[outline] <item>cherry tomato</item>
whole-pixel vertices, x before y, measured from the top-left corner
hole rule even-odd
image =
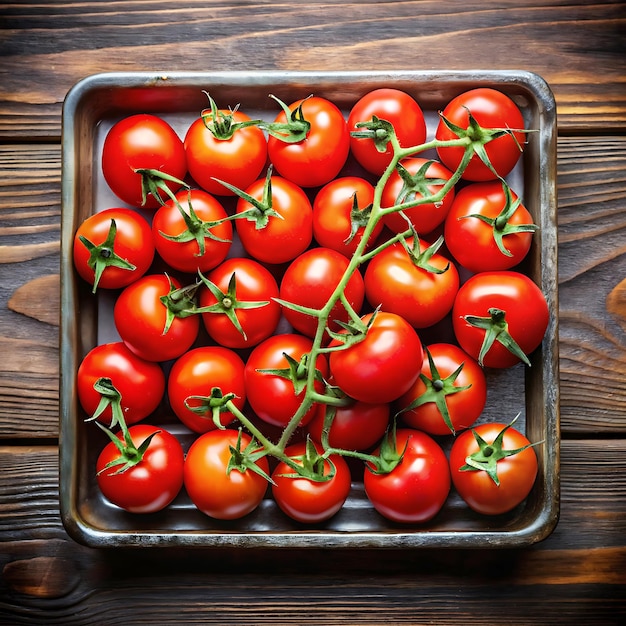
[[[435,435],[447,435],[470,427],[480,416],[485,406],[487,395],[487,385],[484,372],[478,363],[456,345],[447,343],[436,343],[428,346],[431,359],[424,359],[420,376],[410,390],[398,399],[396,406],[400,410],[403,422],[413,428]]]
[[[429,162],[427,159],[416,157],[405,159],[399,164],[404,170],[403,175],[413,177],[413,181],[407,184],[397,168],[391,175],[384,186],[381,200],[381,207],[388,208],[413,201],[439,192],[447,180],[451,179],[452,173],[437,161]],[[406,217],[420,235],[426,235],[443,223],[450,208],[455,195],[454,186],[445,195],[441,202],[421,204],[404,210],[401,213],[397,211],[384,216],[383,220],[386,226],[394,232],[398,233],[406,231],[409,227]],[[441,182],[429,184],[429,180]]]
[[[231,423],[235,417],[224,404],[224,400],[230,398],[237,409],[242,410],[245,404],[246,396],[244,381],[244,363],[240,356],[232,350],[219,346],[203,346],[188,351],[176,360],[171,369],[168,380],[168,396],[171,408],[184,425],[196,433],[203,433],[216,428],[213,418],[213,406],[219,411],[220,423],[225,426]]]
[[[433,325],[440,321],[451,311],[459,286],[459,275],[455,265],[436,251],[430,256],[430,250],[436,250],[437,246],[431,248],[427,242],[420,240],[417,244],[413,238],[408,238],[406,248],[400,243],[396,243],[377,254],[370,262],[365,273],[365,291],[368,302],[374,307],[381,306],[382,310],[402,315],[414,328],[425,328]]]
[[[73,258],[76,269],[81,277],[94,287],[93,292],[99,287],[109,289],[117,289],[125,287],[146,273],[152,263],[155,252],[149,223],[136,211],[124,208],[110,208],[94,214],[81,223],[75,235],[73,247]]]
[[[107,465],[120,459],[120,452],[113,442],[108,443],[98,457],[96,467],[98,484],[104,496],[112,503],[132,513],[152,513],[162,510],[170,504],[181,490],[183,483],[184,452],[177,438],[166,430],[145,424],[137,424],[127,429],[135,450],[151,436],[148,446],[139,462],[120,472],[125,463],[107,467]],[[117,436],[120,442],[126,442],[121,431]],[[134,454],[129,454],[130,458],[134,460]]]
[[[280,285],[280,296],[281,300],[316,310],[323,308],[341,280],[349,264],[349,260],[342,254],[332,249],[317,247],[309,250],[298,256],[287,268]],[[286,305],[283,309],[284,318],[298,331],[312,338],[315,336],[318,326],[318,318],[289,308]],[[364,299],[364,281],[359,271],[355,271],[350,278],[344,290],[345,297],[355,311],[359,313]],[[340,329],[337,320],[347,322],[349,318],[349,313],[339,300],[331,310],[328,325],[332,331]]]
[[[349,493],[351,485],[351,477],[349,468],[345,460],[340,455],[330,455],[329,459],[323,460],[323,475],[328,477],[334,465],[334,474],[330,479],[322,481],[313,480],[305,477],[290,477],[296,472],[282,460],[277,466],[272,474],[272,494],[280,509],[291,518],[301,523],[314,524],[327,520],[337,513],[342,507]],[[305,454],[306,442],[300,442],[287,448],[284,452],[299,465],[303,465],[301,458]],[[321,447],[317,446],[317,452],[322,453]]]
[[[504,368],[512,366],[522,360],[529,364],[527,356],[539,346],[548,326],[549,312],[545,297],[537,285],[526,275],[512,271],[497,271],[477,273],[461,286],[457,294],[452,313],[453,329],[460,346],[473,358],[486,367]],[[489,347],[485,338],[494,340]]]
[[[311,125],[305,138],[296,142],[287,142],[274,136],[268,137],[268,154],[278,173],[285,178],[302,187],[319,187],[334,179],[340,172],[349,156],[350,138],[346,122],[342,113],[335,104],[324,98],[314,96],[303,100],[299,100],[290,105],[289,109],[292,113],[300,106],[304,119]],[[284,124],[288,118],[283,110],[275,119],[275,123]]]
[[[367,93],[358,100],[351,110],[348,119],[348,128],[351,133],[362,130],[356,127],[358,122],[367,122],[375,116],[392,124],[401,147],[406,148],[422,144],[426,139],[426,126],[422,109],[413,97],[403,91],[391,88],[380,88]],[[393,154],[392,146],[387,142],[386,150],[379,152],[373,139],[351,136],[350,145],[352,153],[361,166],[371,173],[380,176],[392,160]]]
[[[202,320],[207,331],[214,340],[223,346],[237,349],[255,346],[274,333],[280,320],[281,308],[275,299],[279,297],[279,290],[276,280],[270,271],[255,260],[243,257],[226,259],[206,277],[212,287],[202,286],[199,295],[200,309],[211,308],[211,312],[202,312]]]
[[[465,92],[452,99],[442,112],[442,116],[461,129],[469,129],[470,114],[483,129],[501,129],[513,131],[493,139],[485,144],[485,150],[491,164],[500,177],[504,177],[511,172],[521,155],[525,139],[524,132],[514,132],[524,130],[524,121],[520,110],[510,97],[496,90],[489,88],[477,88]],[[464,180],[477,181],[493,180],[497,175],[474,154],[462,176]],[[456,170],[460,164],[464,153],[464,147],[449,146],[436,148],[442,162],[451,170]],[[435,138],[440,141],[448,141],[458,138],[458,134],[449,128],[441,119],[436,129]],[[476,133],[471,133],[472,139],[477,140]]]
[[[449,494],[451,482],[448,461],[441,447],[428,435],[420,431],[406,428],[396,430],[396,454],[404,453],[401,460],[390,472],[377,474],[367,465],[364,474],[364,486],[366,494],[373,506],[381,515],[390,520],[401,523],[423,523],[432,519],[442,508]],[[379,450],[373,453],[378,454]]]
[[[423,348],[417,333],[409,323],[397,314],[379,311],[372,322],[372,314],[365,315],[360,319],[369,328],[364,339],[348,347],[330,353],[329,366],[336,383],[347,395],[355,399],[372,404],[390,402],[404,393],[413,385],[421,370],[423,358]],[[340,342],[334,338],[329,346],[337,346]]]
[[[236,229],[243,246],[248,253],[257,260],[270,264],[277,264],[291,261],[309,247],[312,240],[312,208],[311,203],[304,191],[298,185],[278,176],[271,176],[271,192],[270,197],[271,209],[279,215],[267,213],[267,223],[262,226],[257,225],[258,210],[247,200],[240,198],[236,210],[237,214],[253,211],[253,219],[242,218],[236,219]],[[246,189],[246,193],[258,201],[262,201],[265,195],[266,179],[259,179]]]
[[[122,342],[112,342],[93,347],[82,360],[77,373],[77,389],[79,401],[82,407],[89,416],[93,416],[102,399],[102,395],[93,387],[100,378],[107,378],[120,395],[120,406],[125,424],[130,425],[140,421],[155,411],[161,402],[165,389],[165,377],[160,365],[140,358],[136,355]],[[112,409],[110,403],[99,416],[98,420],[110,426],[112,416]]]
[[[502,423],[483,423],[463,433],[456,438],[450,452],[450,466],[453,484],[461,497],[476,512],[488,515],[498,515],[510,511],[522,502],[529,494],[534,484],[538,470],[537,455],[530,442],[521,432]],[[480,469],[468,464],[467,458],[472,456]],[[515,454],[508,456],[503,455],[502,451],[512,451],[522,449]],[[479,444],[474,433],[482,439],[482,445]]]
[[[206,111],[206,118],[200,117],[191,124],[184,139],[184,145],[189,171],[196,183],[209,193],[222,196],[230,196],[234,193],[218,181],[224,181],[244,190],[261,174],[267,159],[267,142],[262,130],[257,125],[239,126],[251,121],[250,117],[238,109],[233,111],[222,109],[216,111],[217,115]]]
[[[137,114],[125,118],[114,124],[107,134],[102,149],[102,169],[104,177],[112,191],[121,199],[132,206],[153,209],[162,204],[152,194],[148,194],[143,205],[142,186],[142,175],[135,170],[142,169],[154,169],[180,180],[185,178],[187,167],[183,143],[171,126],[164,120],[157,116],[148,114]],[[174,193],[181,185],[170,181],[162,181]],[[161,192],[163,201],[167,199],[165,192]]]
[[[248,434],[231,429],[209,431],[199,436],[191,446],[187,454],[184,467],[184,484],[187,492],[194,505],[207,516],[222,520],[238,519],[252,512],[261,502],[267,489],[267,479],[240,461],[233,468],[228,467],[234,454],[231,449],[239,450],[243,453],[254,452],[252,441]],[[269,466],[266,456],[249,460],[250,465],[254,465],[267,476],[269,472]]]
[[[472,183],[461,189],[456,196],[446,219],[444,232],[447,248],[460,265],[473,272],[510,269],[519,264],[526,256],[531,246],[534,227],[532,217],[514,192],[508,189],[499,180],[480,183]],[[512,214],[506,214],[512,209]]]
[[[288,333],[271,336],[254,348],[246,363],[245,372],[245,382],[249,404],[258,417],[267,423],[279,426],[286,426],[295,414],[304,400],[305,388],[305,373],[300,373],[300,368],[296,367],[312,348],[312,340],[301,335]],[[328,364],[324,355],[319,355],[316,361],[316,367],[324,378],[328,376]],[[313,405],[303,417],[300,423],[305,426],[313,417],[317,406]],[[320,381],[316,381],[315,388],[318,393],[324,393],[324,384]],[[285,354],[292,359],[291,367]],[[268,373],[263,370],[270,370],[277,373]]]
[[[125,288],[119,296],[114,307],[113,317],[116,328],[121,338],[131,351],[148,361],[167,361],[178,357],[190,348],[198,335],[200,319],[197,315],[181,317],[174,313],[168,328],[168,306],[161,300],[171,294],[172,288],[181,289],[180,281],[163,274],[158,275],[147,275]]]
[[[362,238],[369,215],[374,196],[374,188],[369,182],[362,178],[354,176],[347,176],[333,180],[320,189],[315,197],[313,205],[313,234],[315,239],[320,246],[333,249],[348,257],[353,255]],[[370,236],[366,249],[369,249],[381,232],[383,227],[382,221],[378,221]]]
[[[152,224],[152,233],[156,250],[164,261],[171,267],[183,272],[195,274],[198,270],[205,272],[214,268],[226,258],[232,242],[233,229],[230,221],[225,221],[211,226],[211,224],[228,218],[226,211],[220,202],[203,190],[180,191],[176,196],[177,201],[186,214],[186,218],[182,215],[178,205],[171,199],[155,212]],[[171,240],[176,236],[180,241]],[[191,225],[186,223],[186,219],[190,221]]]

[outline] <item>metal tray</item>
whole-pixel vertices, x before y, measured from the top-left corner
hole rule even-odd
[[[481,71],[301,72],[261,71],[245,72],[105,73],[86,78],[69,90],[63,107],[62,216],[60,367],[60,504],[64,526],[75,540],[94,547],[155,546],[313,548],[517,547],[540,541],[553,531],[559,515],[559,389],[557,327],[556,107],[551,91],[541,77],[525,71]],[[524,503],[508,514],[489,519],[471,512],[453,490],[444,508],[431,522],[420,525],[397,525],[382,518],[368,504],[359,473],[355,472],[351,493],[343,509],[328,522],[310,527],[294,523],[280,512],[269,495],[248,517],[231,523],[212,520],[195,509],[184,492],[165,511],[150,515],[131,515],[105,501],[95,483],[95,460],[106,439],[93,424],[88,424],[77,400],[75,374],[82,358],[94,345],[116,338],[111,319],[112,296],[103,293],[96,299],[75,273],[71,255],[73,236],[80,222],[95,211],[120,204],[103,182],[99,160],[102,139],[114,120],[142,111],[162,115],[181,131],[208,103],[202,90],[208,91],[220,106],[240,106],[251,115],[273,119],[278,109],[268,95],[272,93],[287,102],[313,94],[329,98],[347,113],[355,101],[368,90],[389,85],[411,93],[426,112],[429,126],[436,123],[437,113],[453,96],[476,86],[490,86],[509,94],[521,108],[529,134],[522,160],[510,176],[539,227],[524,268],[545,293],[552,316],[543,344],[532,356],[532,367],[517,366],[505,371],[488,371],[489,398],[481,421],[509,421],[521,411],[517,425],[534,441],[544,440],[536,449],[539,459],[539,473],[534,488]],[[195,437],[163,408],[146,421],[170,427],[187,448]],[[507,389],[506,401],[500,392]]]

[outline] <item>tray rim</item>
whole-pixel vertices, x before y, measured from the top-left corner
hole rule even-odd
[[[556,527],[560,510],[560,417],[559,402],[557,248],[556,207],[556,107],[553,94],[544,79],[532,72],[521,70],[494,70],[302,71],[259,70],[228,72],[179,71],[173,72],[104,72],[83,78],[69,90],[63,103],[62,122],[62,202],[60,361],[60,430],[59,435],[60,505],[62,521],[69,535],[78,542],[93,547],[131,546],[136,547],[172,546],[251,548],[417,548],[421,547],[458,548],[487,548],[528,546],[546,538]],[[76,505],[77,485],[68,478],[76,461],[77,432],[72,426],[71,408],[77,404],[74,377],[77,361],[71,350],[76,336],[76,323],[68,324],[63,312],[74,299],[76,290],[71,253],[77,172],[69,158],[74,152],[72,121],[83,100],[92,89],[191,87],[201,89],[214,82],[233,86],[291,84],[313,85],[322,81],[366,81],[381,85],[416,80],[422,81],[479,85],[519,85],[530,93],[540,105],[542,124],[540,154],[545,158],[546,184],[541,184],[539,192],[541,206],[551,208],[541,211],[542,249],[546,249],[546,237],[554,264],[540,264],[540,280],[553,314],[540,351],[546,360],[541,369],[544,408],[546,412],[545,455],[554,471],[545,473],[544,506],[527,527],[513,531],[502,530],[480,531],[428,531],[395,529],[391,531],[315,531],[273,532],[175,531],[169,534],[150,531],[103,531],[93,527],[79,515]]]

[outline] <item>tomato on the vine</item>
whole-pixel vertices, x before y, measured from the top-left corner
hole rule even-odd
[[[110,208],[94,214],[83,221],[76,232],[73,244],[73,260],[77,271],[82,278],[93,286],[94,293],[98,287],[109,289],[117,289],[125,287],[146,273],[152,263],[155,251],[149,224],[140,214],[133,210],[125,208]]]
[[[426,139],[426,126],[423,111],[414,98],[405,92],[392,88],[379,88],[371,91],[359,98],[352,108],[348,118],[348,128],[351,133],[350,144],[352,153],[361,166],[369,172],[381,176],[393,157],[393,150],[386,135],[375,131],[374,138],[353,135],[362,132],[362,128],[357,127],[358,123],[368,122],[374,116],[380,120],[384,120],[392,124],[401,148],[408,148],[422,144]]]
[[[127,429],[127,437],[122,430],[115,436],[120,444],[110,441],[99,454],[96,465],[97,483],[104,496],[112,503],[132,513],[154,513],[167,507],[179,493],[183,484],[184,453],[181,445],[175,436],[162,428],[144,424],[137,424]]]
[[[453,484],[460,495],[470,508],[479,513],[489,515],[497,515],[505,513],[515,508],[528,496],[535,482],[538,470],[537,455],[530,441],[519,431],[504,423],[483,423],[463,433],[457,437],[450,451],[450,466]]]
[[[152,193],[145,193],[144,176],[136,170],[155,170],[182,182],[187,172],[187,166],[183,142],[171,126],[160,117],[149,114],[136,114],[125,118],[115,123],[106,135],[102,150],[102,169],[104,177],[112,191],[125,202],[135,207],[154,209],[167,199],[168,194],[163,188],[158,191],[159,199]],[[172,194],[181,187],[179,182],[159,178],[157,174],[157,184],[168,188]]]
[[[484,150],[493,170],[488,167],[475,152],[461,177],[466,180],[475,181],[491,180],[508,175],[520,158],[525,140],[524,121],[521,111],[510,97],[495,89],[483,87],[467,91],[453,98],[444,109],[441,115],[459,130],[452,129],[441,119],[437,127],[435,137],[439,141],[448,141],[456,139],[461,135],[466,134]],[[441,146],[436,149],[440,159],[450,170],[456,170],[463,160],[465,148],[461,146]],[[494,137],[493,133],[499,131]]]
[[[195,189],[188,191],[183,191],[176,193],[176,201],[171,199],[155,212],[152,223],[152,233],[156,250],[164,261],[171,267],[182,272],[195,274],[198,270],[205,272],[214,268],[226,258],[232,242],[233,228],[226,211],[220,202],[210,194],[202,190]]]
[[[188,351],[178,358],[172,366],[168,380],[168,397],[171,408],[184,425],[196,433],[203,433],[217,428],[214,419],[218,418],[221,425],[226,426],[236,419],[226,404],[230,400],[236,408],[241,411],[245,405],[246,395],[244,380],[244,362],[236,352],[222,346],[202,346]]]
[[[509,271],[482,272],[474,275],[459,288],[452,312],[453,329],[458,342],[465,351],[485,367],[504,368],[514,365],[520,361],[530,364],[528,355],[540,345],[548,326],[550,313],[545,297],[540,288],[524,273]]]
[[[248,433],[231,429],[219,430],[208,431],[201,435],[193,442],[186,456],[184,467],[184,485],[189,496],[194,505],[207,516],[222,520],[238,519],[254,511],[262,500],[267,489],[269,474],[268,457],[256,455],[257,447]]]

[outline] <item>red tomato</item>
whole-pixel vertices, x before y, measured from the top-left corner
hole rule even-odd
[[[184,425],[196,433],[203,433],[216,428],[213,418],[212,405],[217,403],[217,409],[220,413],[220,423],[225,426],[231,423],[236,417],[219,401],[232,394],[232,402],[241,411],[245,405],[246,395],[244,380],[244,362],[238,354],[227,348],[216,346],[203,346],[188,351],[176,360],[171,369],[168,380],[168,396],[171,408]],[[198,410],[203,410],[199,415]]]
[[[350,262],[343,254],[331,249],[318,247],[310,249],[299,256],[291,263],[285,272],[280,287],[280,296],[281,300],[316,310],[323,308],[340,282]],[[298,331],[312,338],[316,335],[319,318],[285,307],[282,308],[284,317]],[[358,269],[351,276],[344,290],[345,297],[355,311],[359,313],[364,299],[364,281]],[[349,313],[339,300],[333,307],[328,318],[330,330],[339,330],[337,320],[345,322],[349,321]]]
[[[313,205],[313,235],[320,246],[333,249],[348,257],[353,255],[363,236],[364,230],[369,217],[374,195],[374,187],[362,177],[348,176],[335,179],[328,183],[316,194]],[[382,230],[383,225],[382,221],[378,221],[369,238],[366,250],[370,247]]]
[[[132,513],[152,513],[162,510],[171,503],[181,490],[183,483],[184,452],[177,438],[166,430],[145,424],[137,424],[127,429],[132,444],[121,464],[116,464],[107,468],[107,464],[122,460],[119,450],[113,442],[109,442],[99,455],[96,466],[98,484],[104,496],[112,503]],[[152,435],[147,448],[138,463],[136,457],[137,449]],[[135,464],[120,472],[126,459]],[[121,431],[117,436],[121,443],[126,441]]]
[[[346,122],[342,113],[335,104],[324,98],[314,96],[293,103],[288,107],[292,114],[300,107],[304,118],[311,126],[302,141],[288,142],[274,136],[268,137],[268,152],[270,160],[280,175],[302,187],[319,187],[334,179],[342,169],[348,157],[350,145],[350,138]],[[286,124],[287,118],[284,110],[275,118],[275,124]]]
[[[353,107],[348,117],[348,128],[351,133],[364,130],[357,128],[357,123],[370,121],[375,116],[392,124],[401,147],[406,148],[417,146],[425,142],[426,138],[426,126],[422,110],[418,103],[408,94],[400,90],[389,88],[382,88],[371,91],[360,98]],[[392,160],[393,150],[387,139],[384,143],[379,140],[382,145],[383,151],[379,152],[375,141],[370,138],[362,138],[351,136],[350,145],[352,153],[356,159],[367,171],[380,176]]]
[[[331,472],[331,461],[334,468],[334,475],[329,480],[321,481],[314,480],[304,477],[292,477],[296,471],[283,461],[279,463],[272,474],[272,494],[280,509],[291,518],[301,523],[314,524],[327,520],[337,513],[342,507],[348,496],[351,485],[351,477],[349,468],[345,460],[340,455],[330,455],[330,460],[323,460],[323,475],[328,476]],[[300,442],[287,448],[284,452],[301,467],[304,463],[301,457],[305,455],[306,443]],[[321,447],[317,447],[317,452],[321,453]]]
[[[482,413],[487,397],[487,385],[485,375],[478,363],[457,346],[445,342],[428,345],[431,360],[425,358],[420,376],[411,389],[397,400],[397,407],[402,413],[402,419],[409,426],[433,435],[447,435],[470,427]]]
[[[205,190],[212,194],[223,196],[233,195],[233,192],[218,181],[224,181],[241,189],[246,189],[261,173],[267,161],[267,142],[262,130],[257,125],[243,126],[239,125],[250,121],[250,117],[239,110],[231,111],[222,109],[216,110],[217,116],[206,111],[206,120],[202,117],[195,120],[188,129],[184,141],[185,150],[189,171],[196,183]]]
[[[534,227],[532,217],[527,209],[520,203],[517,195],[511,190],[507,201],[507,188],[499,181],[469,184],[459,191],[446,218],[444,234],[447,247],[459,264],[473,272],[509,269],[517,265],[526,257],[532,242]],[[512,214],[506,214],[513,208]]]
[[[89,416],[94,415],[103,396],[94,387],[94,383],[102,378],[108,379],[120,395],[120,406],[125,424],[130,425],[142,420],[156,410],[162,400],[165,389],[165,377],[160,365],[142,359],[129,350],[123,342],[114,342],[96,346],[88,352],[81,362],[77,374],[77,388],[79,401],[82,407]],[[110,403],[99,416],[99,422],[111,425],[112,408]]]
[[[162,259],[171,267],[183,272],[196,274],[199,269],[202,273],[211,270],[224,260],[231,246],[233,231],[231,221],[224,221],[211,227],[211,223],[227,219],[228,216],[223,206],[214,197],[202,190],[180,191],[175,197],[186,214],[185,218],[174,201],[170,200],[155,212],[152,224],[152,231],[155,247]],[[179,241],[172,240],[175,236]]]
[[[109,289],[117,289],[125,287],[139,278],[149,269],[154,257],[154,248],[149,223],[136,211],[124,208],[110,208],[88,217],[79,227],[75,235],[73,247],[73,258],[76,269],[82,278],[93,286],[93,293],[99,287]]]
[[[456,97],[444,108],[442,116],[461,129],[468,129],[470,113],[483,130],[500,129],[510,131],[522,131],[524,127],[524,119],[518,107],[507,95],[490,88],[478,88],[464,92]],[[521,155],[525,137],[524,132],[508,132],[484,144],[485,150],[491,164],[500,177],[506,176],[514,167]],[[478,181],[493,180],[497,175],[474,154],[462,176],[464,180]],[[437,152],[442,162],[451,170],[456,170],[460,164],[464,154],[464,147],[438,147]],[[459,135],[449,128],[441,119],[434,134],[438,141],[447,141],[456,139]],[[485,141],[480,132],[470,129],[470,137],[475,141]]]
[[[231,258],[224,261],[207,276],[211,288],[205,283],[199,293],[200,311],[210,308],[211,312],[202,312],[202,319],[207,332],[215,341],[224,346],[237,349],[255,346],[273,334],[279,324],[281,313],[281,307],[275,300],[279,295],[279,289],[275,278],[264,266],[252,259],[246,258]]]
[[[366,494],[375,509],[387,519],[401,523],[423,523],[432,519],[442,509],[450,490],[450,473],[446,456],[441,447],[428,434],[412,429],[397,429],[395,454],[404,453],[402,459],[390,472],[375,474],[369,464],[364,471],[364,486]]]
[[[436,252],[430,256],[432,248],[423,240],[419,240],[419,250],[413,250],[414,238],[406,240],[411,253],[399,242],[378,253],[370,262],[365,273],[365,290],[367,299],[373,307],[381,306],[382,310],[402,315],[414,328],[426,328],[440,321],[451,311],[459,286],[459,275],[455,265],[442,255]]]
[[[537,285],[526,275],[512,271],[482,272],[473,276],[459,289],[452,312],[453,329],[458,342],[467,353],[486,367],[504,368],[512,366],[522,360],[530,365],[527,356],[540,345],[549,323],[549,312],[545,297]],[[489,340],[493,341],[489,347]]]
[[[164,120],[154,115],[146,114],[138,114],[124,118],[112,126],[105,139],[102,151],[102,167],[104,178],[113,192],[125,202],[135,207],[156,208],[161,204],[152,194],[148,194],[142,205],[142,176],[136,169],[154,169],[180,180],[185,178],[187,167],[183,143],[171,126]],[[170,181],[162,181],[174,193],[181,185]],[[167,199],[165,192],[161,192],[163,201]]]
[[[371,404],[357,401],[353,401],[346,405],[334,408],[326,405],[320,405],[314,418],[308,425],[308,432],[315,441],[321,442],[326,413],[328,411],[335,411],[328,435],[328,440],[331,447],[346,450],[352,450],[363,451],[371,448],[380,441],[386,430],[389,422],[390,408],[389,403]]]
[[[168,329],[168,307],[162,300],[172,293],[170,282],[174,289],[179,289],[182,285],[176,280],[162,273],[161,275],[147,275],[125,288],[117,299],[114,309],[114,323],[121,338],[131,351],[148,361],[167,361],[178,357],[190,348],[198,336],[200,318],[196,315],[182,316],[174,312]],[[180,301],[172,305],[173,309],[181,305]]]
[[[430,162],[426,159],[417,157],[403,160],[400,165],[408,175],[415,179],[408,186],[397,168],[391,175],[384,186],[381,201],[381,207],[388,208],[420,199],[439,192],[447,180],[451,179],[452,173],[437,161]],[[440,203],[424,203],[399,212],[398,211],[385,215],[383,219],[386,226],[394,232],[398,233],[406,231],[409,226],[403,214],[407,217],[419,235],[424,235],[430,232],[443,223],[450,208],[455,195],[454,188],[450,188]],[[427,184],[429,180],[444,182]],[[419,174],[426,167],[424,175]]]
[[[421,370],[423,358],[422,344],[416,332],[410,324],[399,315],[380,311],[371,323],[372,314],[367,314],[361,318],[364,324],[369,326],[366,336],[363,340],[348,347],[330,353],[329,363],[331,372],[337,385],[349,396],[355,399],[372,404],[390,402],[404,393],[413,385]],[[339,340],[333,339],[330,346],[339,346]]]
[[[298,364],[304,355],[308,355],[312,347],[312,340],[301,335],[286,333],[272,336],[255,347],[247,360],[245,370],[245,382],[249,404],[258,417],[267,423],[279,426],[287,426],[304,400],[306,372],[298,373],[294,381],[290,375],[290,364],[285,354]],[[316,361],[316,367],[325,379],[328,374],[327,359],[320,354]],[[316,409],[315,404],[306,413],[301,421],[302,426],[308,423],[314,416]],[[315,383],[315,390],[323,394],[324,384],[319,381]],[[276,370],[280,373],[266,373],[262,370]]]
[[[538,469],[537,455],[534,449],[527,438],[518,431],[502,423],[483,423],[457,437],[450,451],[450,466],[453,484],[461,497],[476,512],[488,515],[498,515],[512,510],[528,496],[534,484]],[[522,449],[511,456],[504,456],[503,451],[512,451]],[[473,457],[473,461],[480,469],[468,464],[468,457]],[[476,435],[480,437],[481,443],[477,442]]]
[[[184,467],[184,484],[187,492],[194,505],[206,515],[216,519],[225,520],[239,519],[255,510],[262,500],[267,489],[267,479],[243,463],[235,463],[234,467],[230,468],[233,453],[230,448],[249,454],[254,452],[251,445],[251,438],[248,434],[231,429],[210,431],[198,437],[191,446],[187,454]],[[253,465],[266,475],[270,472],[266,456],[246,461]]]
[[[267,214],[267,223],[261,226],[257,224],[260,211],[244,198],[239,199],[236,210],[237,214],[252,212],[252,219],[242,218],[236,219],[236,229],[243,246],[249,255],[262,262],[272,264],[284,263],[293,259],[309,247],[312,240],[312,206],[306,194],[299,186],[281,177],[271,176],[271,192],[268,199],[265,192],[266,179],[259,179],[246,189],[246,193],[261,203],[266,197],[271,208]],[[271,214],[274,210],[278,215]]]

